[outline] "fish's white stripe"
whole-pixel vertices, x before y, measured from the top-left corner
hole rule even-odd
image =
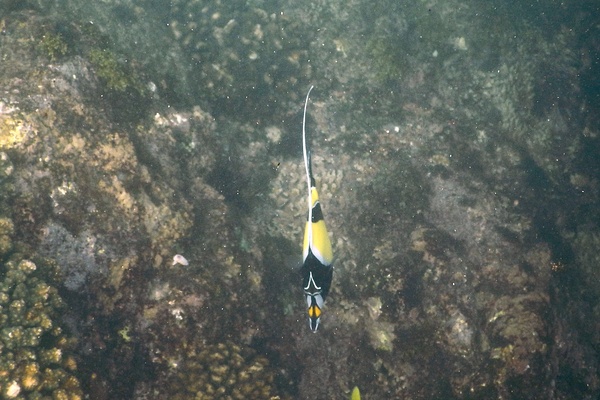
[[[304,289],[304,290],[308,290],[312,281],[312,283],[317,290],[321,290],[321,287],[317,286],[315,282],[313,277],[312,272],[309,272],[309,280],[307,285]]]
[[[309,165],[307,145],[306,136],[306,128],[305,130],[307,107],[310,93],[314,86],[311,85],[307,94],[304,107],[303,120],[302,126],[303,138],[303,154],[307,179],[308,193],[308,207],[309,211],[308,218],[309,223],[307,228],[308,230],[308,238],[309,248],[312,244],[312,204],[311,183]]]

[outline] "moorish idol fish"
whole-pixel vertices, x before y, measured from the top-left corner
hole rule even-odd
[[[311,166],[311,155],[307,145],[306,134],[306,115],[309,96],[313,86],[311,86],[307,94],[305,102],[302,127],[303,139],[303,155],[307,180],[308,196],[308,216],[305,228],[303,247],[303,264],[301,269],[303,288],[307,303],[310,329],[315,333],[318,328],[325,299],[328,294],[331,285],[333,269],[333,253],[331,243],[327,232]]]

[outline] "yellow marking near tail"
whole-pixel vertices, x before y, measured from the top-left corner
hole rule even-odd
[[[321,311],[319,307],[317,306],[311,306],[308,311],[309,317],[314,318],[319,318],[321,314]]]

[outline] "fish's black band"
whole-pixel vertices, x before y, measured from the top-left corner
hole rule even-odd
[[[303,287],[306,288],[304,293],[313,294],[319,290],[317,288],[307,287],[309,284],[310,274],[312,271],[312,277],[316,286],[320,287],[320,293],[324,301],[327,296],[331,286],[333,270],[332,265],[324,265],[310,251],[304,262],[300,272],[303,280]]]
[[[312,210],[312,221],[310,222],[315,223],[324,220],[324,219],[320,204],[318,201],[314,206]]]

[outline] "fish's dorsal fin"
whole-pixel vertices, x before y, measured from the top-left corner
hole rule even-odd
[[[309,214],[308,221],[312,221],[312,206],[313,208],[311,192],[312,180],[312,170],[311,165],[310,152],[307,145],[306,132],[306,121],[307,107],[309,99],[310,93],[315,86],[311,85],[306,96],[303,114],[302,130],[303,136],[303,154],[307,179],[308,193],[308,204]],[[309,244],[312,239],[312,232],[309,226]]]

